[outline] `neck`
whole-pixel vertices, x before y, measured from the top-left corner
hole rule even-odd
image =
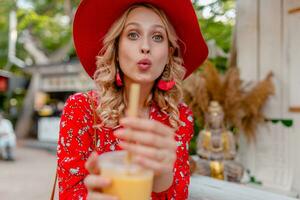
[[[146,106],[147,108],[146,102],[150,94],[153,87],[154,83],[139,83],[140,87],[139,107],[139,110],[143,110]],[[125,93],[126,98],[128,101],[130,89],[131,84],[134,83],[134,82],[125,78],[124,77]]]

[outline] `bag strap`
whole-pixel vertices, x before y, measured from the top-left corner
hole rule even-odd
[[[56,172],[54,182],[51,195],[50,200],[54,200],[55,190],[56,190],[57,176],[57,170]]]
[[[93,139],[93,150],[96,150],[97,149],[97,145],[98,137],[97,135],[95,126],[97,122],[97,119],[95,107],[93,98],[93,94],[91,98],[87,92],[86,94],[87,96],[92,105],[93,119],[93,126],[94,130]],[[54,197],[56,189],[57,177],[57,168],[56,171],[54,182],[52,189],[50,200],[54,200]]]

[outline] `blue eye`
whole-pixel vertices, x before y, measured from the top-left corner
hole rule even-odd
[[[163,36],[161,35],[155,35],[152,37],[155,42],[159,42],[163,41]]]
[[[137,40],[139,36],[136,32],[132,32],[128,34],[128,38],[132,40]]]

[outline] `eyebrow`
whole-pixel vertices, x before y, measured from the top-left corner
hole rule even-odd
[[[129,22],[131,23],[126,24],[124,28],[126,28],[126,27],[131,25],[140,26],[138,27],[142,26],[138,23],[134,22]],[[154,25],[153,26],[153,27],[158,28],[160,28],[165,29],[165,27],[161,25],[157,24],[156,24]]]

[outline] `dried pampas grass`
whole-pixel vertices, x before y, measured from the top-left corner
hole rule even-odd
[[[220,103],[223,107],[225,114],[226,118],[225,118],[227,126],[232,127],[230,126],[241,127],[241,120],[242,94],[241,87],[242,81],[240,80],[240,76],[238,68],[230,68],[225,75],[224,82],[222,88],[222,90],[224,94],[224,100]]]
[[[244,115],[242,121],[242,126],[244,131],[247,135],[248,139],[255,138],[256,125],[260,123],[264,122],[265,117],[263,113],[262,114],[262,109],[265,104],[267,101],[270,95],[274,95],[275,91],[275,88],[271,80],[273,76],[274,75],[270,72],[265,79],[256,84],[250,91],[245,93],[242,100],[242,109],[244,113]]]
[[[212,63],[208,62],[206,62],[204,66],[203,75],[204,78],[206,83],[206,86],[209,98],[220,102],[222,101],[222,81],[220,76],[217,70],[213,65]]]
[[[205,113],[207,112],[208,106],[210,101],[218,101],[224,110],[225,116],[225,124],[228,128],[233,127],[243,131],[246,135],[249,141],[255,138],[255,131],[258,124],[264,122],[264,116],[262,112],[262,109],[270,95],[274,94],[275,89],[272,80],[272,72],[266,78],[249,89],[249,87],[242,87],[242,82],[238,68],[230,68],[225,75],[220,75],[212,63],[208,62],[204,65],[203,71],[193,73],[189,78],[184,81],[183,88],[185,100],[193,111],[196,119],[205,122]]]
[[[189,106],[193,111],[195,117],[202,125],[204,122],[204,117],[203,117],[207,111],[209,103],[209,99],[205,80],[201,75],[199,72],[195,72],[195,73],[187,78],[184,82],[184,96],[185,100],[189,105]]]

